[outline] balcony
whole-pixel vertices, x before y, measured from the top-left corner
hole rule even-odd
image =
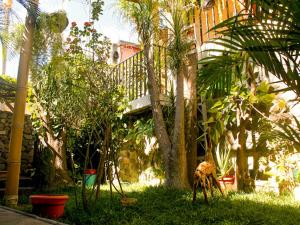
[[[147,76],[146,69],[144,65],[144,51],[142,50],[114,67],[113,70],[113,75],[115,83],[124,87],[125,91],[125,95],[129,102],[129,108],[126,113],[138,113],[150,108],[151,105],[147,82],[148,82]],[[166,48],[161,46],[155,45],[154,48],[153,55],[155,75],[160,88],[160,97],[162,105],[168,104],[168,99],[167,95],[170,93],[172,80],[171,75],[168,71],[167,66],[167,53]]]

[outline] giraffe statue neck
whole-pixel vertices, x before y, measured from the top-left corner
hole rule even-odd
[[[215,163],[211,149],[210,150],[208,149],[205,155],[205,161],[210,163],[215,164]]]

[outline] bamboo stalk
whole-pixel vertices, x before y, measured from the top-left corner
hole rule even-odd
[[[13,117],[12,125],[11,136],[9,147],[8,164],[8,171],[6,183],[5,200],[5,204],[11,206],[17,205],[18,199],[19,180],[21,160],[21,154],[23,134],[24,121],[25,113],[25,108],[27,91],[27,87],[29,67],[29,63],[31,58],[34,27],[35,19],[32,14],[28,14],[25,24],[25,31],[22,50],[21,48],[19,65],[17,81],[17,87]],[[38,0],[37,0],[35,5],[38,5]]]

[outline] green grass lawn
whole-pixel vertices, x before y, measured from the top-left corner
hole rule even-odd
[[[202,193],[198,192],[196,204],[192,204],[192,191],[186,191],[172,190],[162,187],[147,187],[136,185],[127,185],[123,187],[128,197],[133,197],[138,199],[138,203],[133,206],[121,206],[120,201],[120,196],[115,192],[112,201],[107,187],[102,191],[100,199],[96,202],[90,202],[90,214],[83,213],[82,207],[76,208],[74,194],[74,192],[69,190],[61,190],[60,192],[68,193],[71,197],[66,206],[65,215],[60,221],[70,224],[86,225],[99,224],[115,224],[154,225],[201,224],[234,224],[238,225],[247,224],[251,225],[274,224],[285,224],[296,225],[300,224],[300,203],[295,202],[291,197],[278,197],[273,194],[260,193],[246,194],[229,193],[225,198],[218,194],[213,198],[209,198],[210,204],[205,205]]]

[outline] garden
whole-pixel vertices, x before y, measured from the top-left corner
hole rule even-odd
[[[2,74],[0,78],[0,186],[1,204],[28,213],[70,224],[298,224],[300,220],[300,81],[299,71],[300,2],[285,0],[256,0],[242,1],[234,0],[164,1],[150,0],[132,1],[124,0],[116,1],[113,7],[123,21],[131,24],[138,37],[138,44],[125,41],[114,43],[99,28],[107,9],[103,0],[82,0],[88,11],[89,19],[83,22],[80,18],[71,22],[68,17],[70,9],[48,12],[42,10],[43,1],[31,0],[14,2],[7,0],[0,3],[0,36],[2,52]],[[18,77],[14,78],[6,70],[12,65],[10,60],[19,57]],[[26,13],[25,21],[17,17],[16,7],[21,7]],[[68,1],[70,8],[73,1]]]

